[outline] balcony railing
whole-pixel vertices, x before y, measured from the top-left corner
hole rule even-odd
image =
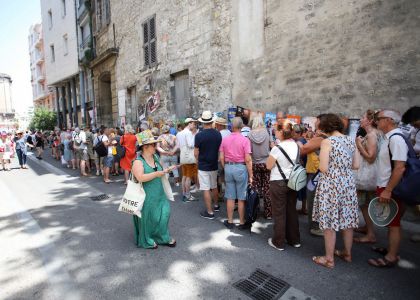
[[[90,46],[91,38],[90,34],[89,36],[85,37],[80,45],[80,49],[83,51],[84,50]]]

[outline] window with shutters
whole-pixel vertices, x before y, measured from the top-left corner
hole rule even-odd
[[[154,16],[146,20],[143,24],[143,38],[144,46],[143,44],[144,56],[144,63],[145,67],[151,67],[155,65],[156,65],[157,61],[156,29],[156,17]]]

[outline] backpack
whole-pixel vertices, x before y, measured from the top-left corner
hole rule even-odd
[[[286,179],[286,177],[279,164],[277,160],[276,159],[276,164],[282,177],[287,183],[287,186],[291,189],[296,191],[300,191],[302,188],[306,187],[307,181],[307,176],[306,169],[302,166],[300,165],[299,161],[300,155],[299,146],[297,146],[298,148],[298,152],[296,160],[296,163],[293,162],[288,155],[284,149],[279,145],[277,145],[277,146],[286,158],[293,166],[293,168],[290,174],[288,181]]]
[[[255,222],[256,221],[259,209],[259,197],[257,191],[254,189],[249,185],[247,189],[246,202],[245,214],[246,222],[245,224],[251,224]]]
[[[403,134],[398,133],[394,133],[389,137],[389,141],[394,135],[398,135],[402,137],[406,143],[408,148],[408,152],[405,170],[400,182],[398,184],[393,190],[392,193],[395,197],[400,199],[409,205],[416,205],[420,204],[420,195],[419,191],[420,181],[420,160],[416,156],[416,154],[412,145]],[[392,160],[392,154],[388,143],[388,147],[391,163],[391,168],[394,169],[394,164]]]
[[[99,157],[104,157],[108,155],[108,150],[107,148],[102,141],[103,137],[103,135],[101,138],[98,142],[94,148]]]
[[[124,146],[122,144],[123,136],[122,136],[119,143],[117,143],[116,148],[116,156],[120,157],[118,158],[123,158],[125,156],[126,150]]]

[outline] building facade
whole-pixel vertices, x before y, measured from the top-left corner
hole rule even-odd
[[[115,43],[118,53],[115,68],[118,111],[118,117],[131,124],[145,112],[145,104],[158,92],[158,108],[147,115],[155,119],[180,118],[190,115],[198,115],[201,110],[224,111],[230,106],[242,106],[254,110],[269,111],[312,116],[327,111],[343,113],[352,118],[359,118],[366,109],[391,107],[403,112],[409,107],[420,102],[420,69],[418,65],[418,52],[420,41],[415,29],[420,27],[420,20],[415,15],[420,9],[419,1],[402,0],[389,2],[374,0],[361,0],[354,4],[320,0],[281,1],[269,0],[207,0],[181,1],[145,0],[141,1],[111,1],[111,23],[115,30]]]
[[[118,54],[118,49],[116,43],[116,33],[114,24],[111,22],[112,18],[111,7],[119,1],[113,1],[111,5],[111,0],[95,0],[91,2],[91,14],[93,38],[93,51],[94,59],[90,62],[89,66],[93,74],[93,83],[95,99],[95,105],[96,121],[97,125],[114,126],[119,126],[117,97],[115,84],[116,80],[115,66]]]
[[[30,27],[28,39],[30,61],[31,77],[31,81],[34,107],[43,107],[51,111],[56,111],[56,107],[55,96],[54,90],[48,86],[46,79],[44,46],[43,42],[42,25],[40,24],[36,24]]]
[[[49,86],[55,88],[58,120],[59,127],[75,127],[82,124],[82,120],[81,103],[79,89],[79,72],[78,49],[78,43],[76,25],[76,4],[74,0],[41,0],[41,9],[44,39],[46,75],[46,78]]]
[[[12,80],[10,76],[4,73],[0,73],[0,130],[9,130],[14,129],[16,124],[15,117],[15,113],[12,96],[11,88],[12,84]]]

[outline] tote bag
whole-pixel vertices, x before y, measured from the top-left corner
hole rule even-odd
[[[131,173],[129,179],[127,183],[127,187],[119,206],[118,211],[137,216],[141,218],[141,212],[144,202],[146,195],[141,182],[138,182],[135,178]]]
[[[196,160],[194,154],[194,148],[190,148],[187,146],[183,146],[181,147],[180,156],[180,163],[183,164],[195,164],[196,162]]]
[[[169,201],[175,201],[174,197],[170,183],[168,179],[168,175],[165,175],[161,177],[163,188],[165,192],[166,196],[167,197]]]

